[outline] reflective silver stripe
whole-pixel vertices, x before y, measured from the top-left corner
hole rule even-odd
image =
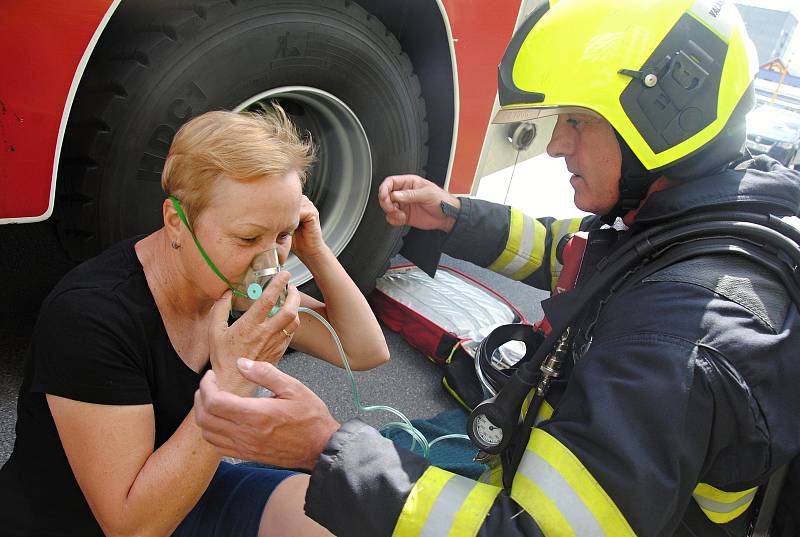
[[[455,475],[447,481],[437,498],[418,537],[440,537],[448,535],[454,520],[455,515],[475,485],[475,481],[459,475]]]
[[[554,503],[577,537],[584,536],[590,537],[606,535],[599,523],[591,512],[572,488],[563,478],[558,471],[539,455],[530,451],[526,451],[520,464],[518,471],[539,487],[548,498]]]
[[[481,474],[478,479],[478,482],[489,484],[491,483],[492,474],[494,470],[494,469],[490,468],[485,470],[481,473]]]
[[[693,494],[694,499],[702,509],[718,513],[727,513],[731,512],[745,504],[751,502],[757,491],[754,491],[731,503],[724,503],[706,498],[697,494]]]
[[[535,232],[535,228],[533,219],[521,213],[523,228],[521,234],[518,252],[506,267],[503,268],[503,274],[510,276],[514,274],[531,261],[531,256],[534,246]]]

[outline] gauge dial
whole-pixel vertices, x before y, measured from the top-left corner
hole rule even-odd
[[[487,446],[497,446],[503,441],[503,432],[501,428],[493,424],[485,414],[480,414],[475,419],[473,423],[473,430],[475,437]]]

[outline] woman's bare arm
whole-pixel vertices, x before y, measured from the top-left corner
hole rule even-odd
[[[358,370],[370,369],[388,361],[389,352],[380,327],[365,298],[323,240],[317,210],[304,195],[300,213],[300,224],[294,235],[292,249],[310,271],[323,296],[324,304],[306,295],[301,295],[301,305],[312,309],[325,316],[338,333],[352,368]],[[292,338],[291,346],[296,349],[321,358],[336,365],[343,366],[332,338],[325,327],[316,319],[307,314],[301,314],[301,323]]]
[[[155,426],[152,405],[115,406],[86,403],[47,394],[47,400],[71,468],[95,517],[106,535],[165,535],[171,533],[194,506],[205,490],[219,463],[220,456],[216,449],[205,441],[194,419],[194,411],[190,412],[170,439],[154,452]]]
[[[306,295],[301,295],[301,306],[309,307],[326,317],[338,334],[350,363],[351,368],[355,370],[367,370],[389,361],[389,352],[381,329],[365,298],[329,249],[325,254],[321,254],[314,264],[306,263],[325,299],[324,304]],[[343,366],[333,340],[328,331],[319,321],[308,314],[300,313],[301,322],[291,341],[292,348],[321,358],[340,367]]]

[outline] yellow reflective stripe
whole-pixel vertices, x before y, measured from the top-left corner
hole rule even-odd
[[[426,470],[413,487],[404,505],[393,532],[393,537],[441,537],[445,535],[471,537],[475,537],[501,488],[483,483],[430,466]]]
[[[533,431],[518,471],[538,486],[559,510],[574,532],[581,534],[603,534],[609,536],[635,536],[635,534],[613,501],[574,454],[550,434],[538,428]],[[522,494],[515,494],[512,486],[512,496],[538,523],[540,514],[536,504],[524,498]],[[514,487],[517,482],[515,475]]]
[[[524,475],[518,472],[514,477],[511,496],[534,520],[546,537],[574,537],[575,533],[567,522],[563,515],[550,498],[534,483]]]
[[[713,501],[721,503],[730,504],[736,502],[746,496],[754,494],[757,491],[758,487],[753,487],[753,488],[738,492],[729,492],[723,491],[705,483],[699,483],[694,490],[694,494]]]
[[[552,239],[551,243],[550,260],[551,284],[551,290],[555,290],[556,284],[562,268],[562,265],[558,262],[556,254],[558,245],[562,237],[570,233],[573,233],[579,230],[583,218],[574,218],[576,219],[559,220],[554,222],[551,226],[551,235]]]
[[[547,400],[544,400],[541,405],[534,422],[534,426],[545,420],[549,420],[552,416],[554,409]],[[530,403],[537,392],[535,388],[530,391],[523,401],[521,409],[520,418],[522,421],[527,413]]]
[[[557,470],[538,454],[528,451],[524,455],[518,472],[536,484],[549,498],[562,515],[569,526],[577,535],[595,536],[608,535],[602,528],[592,513],[566,480],[561,476]]]
[[[512,264],[508,270],[516,270],[511,274],[511,278],[515,280],[523,280],[541,267],[544,259],[544,255],[546,234],[546,229],[544,225],[536,219],[523,214],[525,235],[521,244],[520,256],[517,263]]]
[[[404,505],[393,532],[393,537],[418,537],[434,505],[436,499],[449,480],[453,477],[453,474],[430,465],[415,484],[410,493]]]
[[[527,216],[515,208],[510,208],[509,234],[504,250],[500,255],[488,268],[493,271],[497,272],[514,279],[523,279],[541,267],[543,261],[546,230],[543,224],[537,220]]]
[[[746,502],[727,513],[718,512],[703,506],[703,503],[695,498],[702,511],[708,519],[717,524],[725,524],[735,519],[747,510],[752,502],[753,498],[749,498]]]
[[[441,382],[443,386],[457,401],[460,404],[469,412],[470,412],[474,409],[468,405],[459,395],[456,391],[452,389],[447,380],[443,375]]]
[[[503,270],[515,257],[519,247],[519,242],[521,238],[523,225],[523,220],[520,212],[512,207],[510,210],[509,234],[505,248],[501,254],[488,268],[493,271],[503,273]]]
[[[530,390],[527,395],[524,399],[521,408],[520,414],[520,418],[523,419],[526,414],[530,404],[535,394],[535,388]]]
[[[552,416],[554,410],[552,406],[544,399],[538,413],[536,419],[535,417],[534,425],[538,425],[541,421],[549,420]]]
[[[495,486],[502,487],[502,477],[503,473],[502,464],[498,460],[496,465],[489,468],[482,473],[479,479],[480,482]]]
[[[477,534],[497,496],[501,489],[499,487],[483,483],[476,483],[456,514],[451,528],[447,537],[473,537]]]
[[[561,237],[561,230],[567,221],[565,220],[559,220],[551,223],[551,238],[550,257],[551,291],[555,289],[560,269],[556,272],[556,267],[557,263],[556,254],[558,242]]]
[[[707,517],[713,522],[721,524],[726,523],[731,521],[746,511],[752,502],[759,487],[755,487],[739,492],[729,492],[723,491],[705,483],[699,483],[693,493],[693,497]]]

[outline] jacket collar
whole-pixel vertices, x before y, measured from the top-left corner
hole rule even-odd
[[[727,169],[718,174],[673,185],[663,190],[651,192],[636,215],[635,223],[650,225],[700,209],[723,209],[727,207],[764,214],[772,214],[778,216],[790,216],[800,214],[800,173],[786,168],[773,159],[760,155],[754,159],[743,162],[734,168]]]

